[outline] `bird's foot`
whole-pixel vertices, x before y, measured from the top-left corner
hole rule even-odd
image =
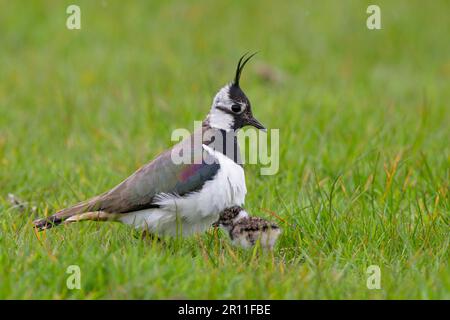
[[[162,239],[153,233],[152,233],[147,230],[143,230],[141,233],[141,239],[150,243],[156,242],[158,243],[162,243]]]

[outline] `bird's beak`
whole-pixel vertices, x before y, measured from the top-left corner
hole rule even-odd
[[[265,132],[267,132],[267,129],[251,114],[247,117],[246,121],[246,125],[249,125],[261,130]]]

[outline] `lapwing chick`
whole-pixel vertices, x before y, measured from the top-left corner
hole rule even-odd
[[[253,116],[250,101],[240,87],[240,79],[242,71],[247,62],[252,58],[254,54],[249,56],[245,55],[238,62],[233,81],[221,88],[214,97],[211,107],[200,128],[170,149],[162,153],[112,189],[85,201],[59,211],[51,216],[34,221],[34,227],[41,231],[57,225],[81,221],[117,221],[130,225],[139,230],[160,236],[186,236],[207,230],[219,217],[220,212],[226,208],[244,203],[246,192],[245,176],[239,153],[237,131],[246,125],[264,130],[264,126]]]
[[[260,217],[253,216],[249,216],[247,212],[240,206],[234,206],[224,210],[220,215],[219,220],[212,225],[215,227],[220,227],[228,233],[231,240],[234,245],[243,247],[244,248],[251,248],[259,241],[262,248],[272,250],[278,237],[282,230],[274,223]]]

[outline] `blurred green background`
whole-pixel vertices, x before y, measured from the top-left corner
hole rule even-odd
[[[1,1],[0,9],[0,298],[294,298],[450,298],[449,237],[449,156],[450,3],[446,1],[255,1]],[[172,144],[170,137],[173,128],[193,128],[193,121],[204,119],[216,90],[232,79],[237,60],[245,51],[260,51],[244,72],[241,85],[251,101],[254,113],[268,128],[280,128],[280,171],[274,176],[259,176],[259,166],[246,166],[247,189],[246,206],[250,213],[278,221],[284,232],[274,253],[248,252],[230,246],[225,234],[209,232],[199,238],[169,240],[163,245],[142,243],[126,225],[86,223],[53,229],[35,236],[30,224],[33,219],[109,189]],[[66,29],[66,7],[74,3],[81,7],[81,30]],[[366,267],[378,264],[382,271],[381,290],[366,289]],[[82,271],[82,290],[68,290],[66,268],[75,263]],[[380,5],[382,30],[367,30],[367,5]],[[29,203],[29,207],[21,212],[8,201],[9,192]]]

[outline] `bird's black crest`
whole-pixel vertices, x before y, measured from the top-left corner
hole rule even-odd
[[[239,59],[238,64],[236,70],[235,77],[233,83],[233,85],[239,87],[239,83],[242,71],[245,65],[253,56],[257,54],[257,52],[255,52],[246,58],[246,57],[248,53],[246,53]],[[244,59],[245,57],[245,61]]]

